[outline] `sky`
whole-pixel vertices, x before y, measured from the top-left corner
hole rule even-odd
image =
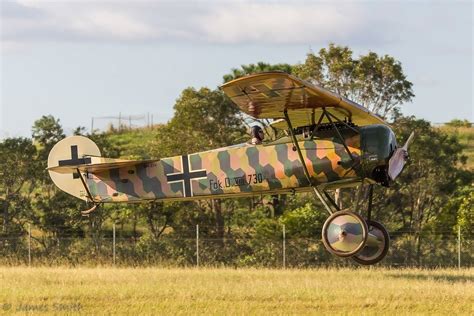
[[[413,102],[402,105],[402,112],[437,123],[459,118],[474,121],[473,91],[473,3],[469,1],[275,1],[113,1],[82,1],[0,0],[0,137],[30,137],[32,122],[49,113],[59,119],[67,134],[80,125],[90,129],[93,116],[95,127],[103,128],[111,120],[100,117],[141,117],[149,113],[155,123],[168,121],[173,116],[173,105],[183,89],[190,86],[215,88],[222,84],[222,76],[240,65],[259,62],[296,64],[304,62],[307,52],[316,52],[332,43],[351,47],[356,57],[372,51],[380,55],[388,54],[400,61],[408,80],[412,82],[415,95]],[[131,122],[137,126],[147,123],[144,119]]]

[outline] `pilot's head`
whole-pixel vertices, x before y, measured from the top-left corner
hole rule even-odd
[[[261,143],[264,139],[264,133],[261,127],[257,125],[251,127],[251,131],[252,143]]]

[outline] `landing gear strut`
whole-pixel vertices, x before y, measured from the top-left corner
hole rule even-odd
[[[286,109],[285,108],[284,114],[293,143],[293,150],[296,150],[303,168],[308,184],[313,190],[314,195],[320,200],[330,215],[323,226],[322,233],[323,244],[329,252],[341,257],[352,257],[353,260],[361,264],[368,265],[376,263],[383,259],[387,253],[389,245],[389,238],[387,230],[379,223],[371,220],[371,216],[373,189],[373,183],[369,188],[369,201],[367,213],[368,217],[367,221],[358,214],[347,210],[341,211],[338,206],[329,196],[324,190],[322,191],[313,183],[305,162],[302,152]],[[353,167],[357,166],[358,162],[353,157],[342,136],[333,122],[327,111],[323,108],[323,113],[334,128],[349,156],[354,163]],[[361,194],[363,190],[363,186],[361,186],[354,208],[357,210]],[[322,121],[322,115],[318,125]],[[317,130],[317,125],[316,127],[312,134]]]
[[[380,223],[371,219],[372,206],[373,196],[373,183],[369,187],[368,207],[367,216],[367,223],[369,231],[369,236],[368,241],[364,248],[358,253],[351,258],[358,263],[364,265],[371,265],[379,262],[385,257],[388,252],[390,242],[390,238],[388,232],[384,226]]]

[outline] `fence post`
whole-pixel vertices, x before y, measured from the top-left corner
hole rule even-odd
[[[199,225],[196,225],[196,266],[199,267]]]
[[[28,266],[31,266],[31,224],[28,224]]]
[[[459,224],[458,227],[458,269],[461,269],[461,229]]]
[[[283,225],[283,231],[282,229],[283,237],[283,245],[282,243],[283,251],[283,269],[287,268],[286,267],[286,236],[285,225]]]
[[[116,263],[116,232],[115,223],[113,223],[113,263],[114,267]]]

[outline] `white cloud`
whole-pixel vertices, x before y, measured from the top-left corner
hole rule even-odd
[[[370,28],[370,23],[365,11],[349,3],[316,3],[295,1],[291,2],[204,2],[124,2],[116,1],[94,2],[54,2],[23,0],[15,2],[2,2],[2,41],[26,42],[45,41],[153,41],[161,40],[190,41],[226,44],[249,43],[282,44],[311,44],[317,42],[339,41],[352,42],[358,39],[363,40],[370,37],[376,30]]]
[[[264,42],[265,43],[310,43],[314,41],[323,41],[344,39],[352,35],[363,27],[359,22],[358,12],[353,11],[351,16],[347,9],[345,13],[336,5],[316,4],[304,5],[282,4],[254,4],[242,3],[240,4],[212,8],[208,14],[199,18],[199,25],[207,40],[220,43]]]
[[[95,11],[87,12],[80,16],[72,17],[69,23],[69,27],[71,30],[83,35],[93,37],[100,36],[113,39],[134,40],[151,38],[159,35],[158,30],[154,29],[148,25],[131,16],[121,12],[117,12],[101,10],[97,10]]]
[[[0,41],[0,53],[12,53],[23,52],[27,47],[27,45],[25,43],[16,41],[2,41],[4,40]]]
[[[127,11],[125,7],[119,3],[109,2],[51,2],[23,1],[15,3],[1,4],[7,7],[7,12],[14,12],[9,16],[4,17],[2,39],[7,38],[14,40],[44,40],[59,41],[92,40],[100,39],[111,40],[139,40],[157,36],[156,29],[146,22],[142,22],[140,18],[140,12]]]

